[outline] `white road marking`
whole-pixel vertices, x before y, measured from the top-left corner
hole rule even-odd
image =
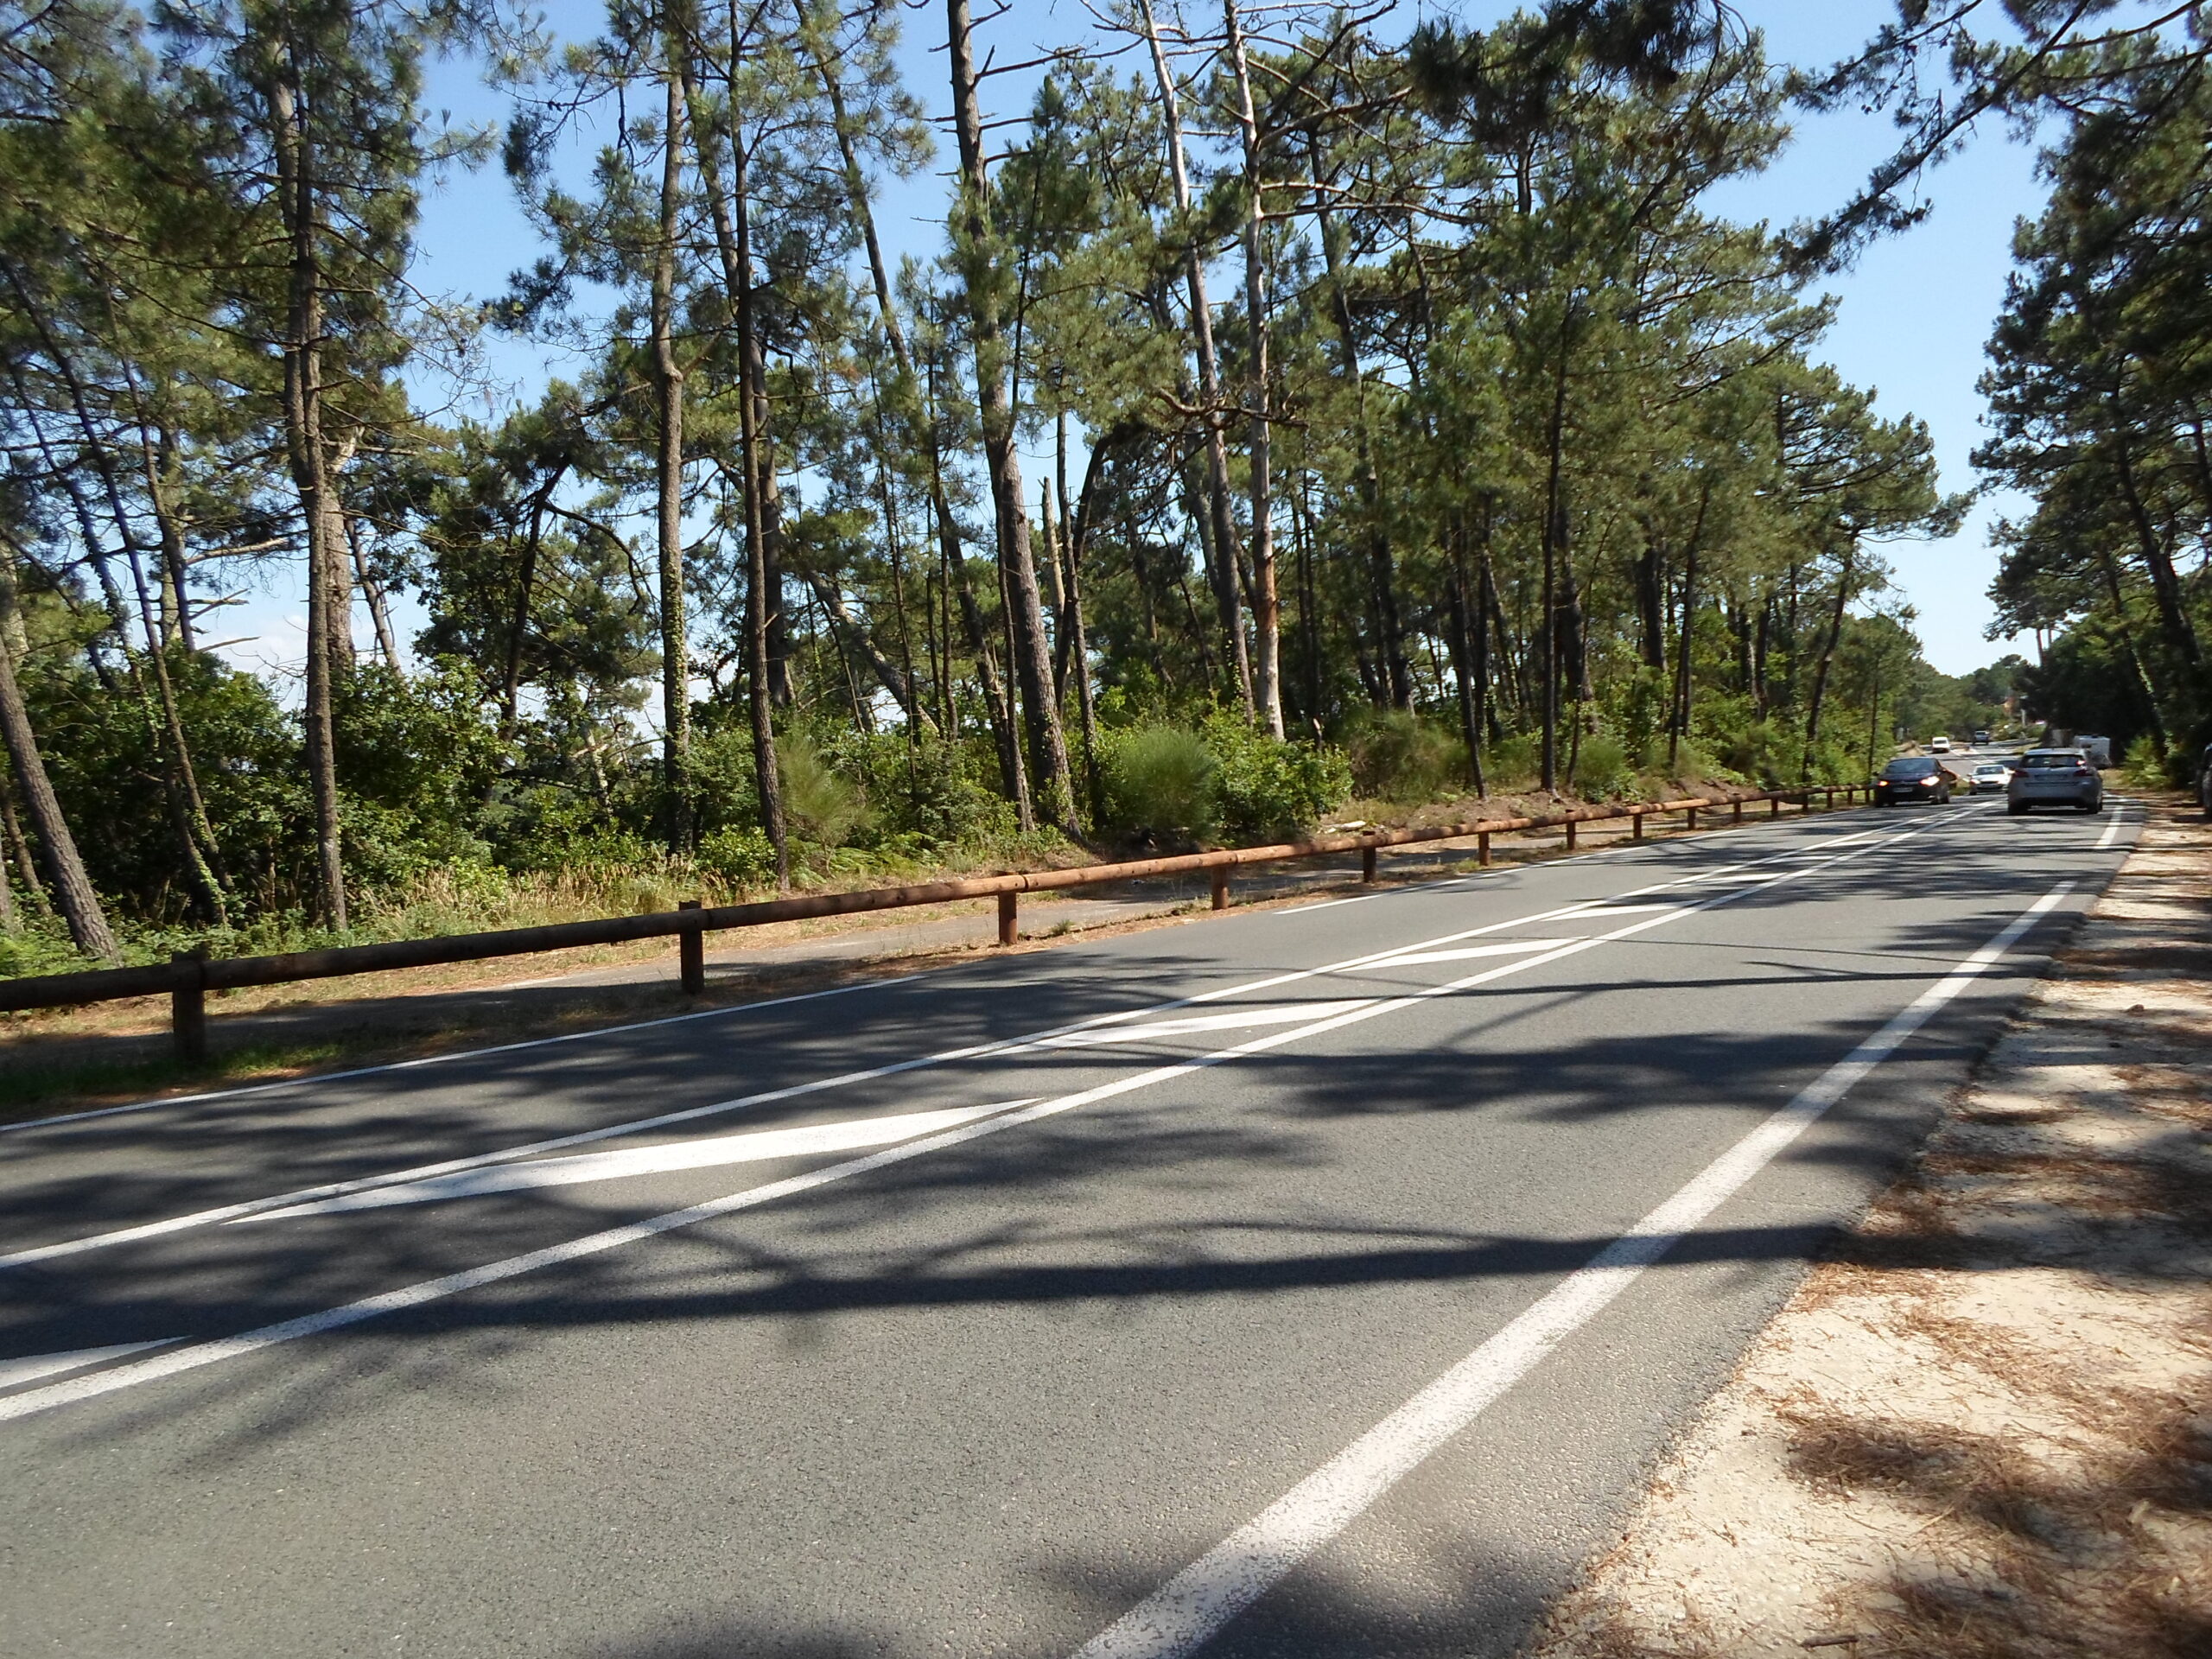
[[[1990,966],[2075,886],[2069,880],[2050,890],[1852,1052],[1517,1318],[1220,1544],[1194,1562],[1080,1649],[1075,1659],[1184,1659],[1346,1527],[1616,1299]]]
[[[755,1188],[219,1339],[179,1348],[108,1370],[0,1398],[2,1423],[354,1325],[741,1211],[1206,1070],[1211,1067],[1459,993],[1649,930],[1669,921],[1732,903],[1752,889],[1736,889],[1635,921],[1605,934],[1573,940],[1457,980],[1362,1005],[1309,1024],[1274,1031],[1230,1046],[1146,1071]],[[1821,862],[1776,872],[1769,883],[1788,883],[1922,833],[1908,831]]]
[[[1193,1033],[1289,1023],[1323,1017],[1365,1005],[1371,998],[1328,1002],[1285,1004],[1273,1007],[1243,1009],[1220,1014],[1084,1029],[1034,1039],[1024,1046],[1042,1049],[1125,1044]]]
[[[131,1354],[170,1344],[182,1338],[161,1339],[0,1360],[0,1390],[17,1387],[42,1378],[104,1363]]]
[[[2122,815],[2116,810],[2106,826],[2101,836],[2095,844],[2097,849],[2101,850],[2107,849],[2113,845],[2122,825]]]
[[[902,1114],[781,1129],[756,1131],[578,1156],[490,1166],[418,1182],[382,1187],[238,1218],[230,1225],[518,1192],[660,1173],[837,1153],[891,1144],[1030,1103],[1025,1099],[963,1108]]]
[[[1409,951],[1367,963],[1368,969],[1389,969],[1419,963],[1441,963],[1490,957],[1513,955],[1549,949],[1567,941],[1553,938],[1514,941],[1433,951]]]

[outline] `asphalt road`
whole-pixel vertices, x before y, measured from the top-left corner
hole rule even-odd
[[[787,1001],[0,1134],[0,1654],[114,1655],[1024,1656],[1502,1655],[1619,1517],[1665,1437],[1719,1381],[1828,1231],[1872,1195],[2133,841],[2133,810],[2016,819],[1964,796],[1951,808],[1836,813],[1303,907],[1228,916]]]

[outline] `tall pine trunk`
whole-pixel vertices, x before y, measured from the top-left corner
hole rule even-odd
[[[1281,682],[1280,605],[1272,519],[1272,428],[1270,419],[1270,344],[1262,239],[1264,216],[1260,138],[1236,0],[1224,0],[1227,45],[1237,98],[1236,117],[1243,141],[1248,200],[1244,229],[1245,302],[1252,356],[1249,453],[1251,518],[1252,595],[1257,660],[1255,693],[1260,717],[1275,739],[1285,735]]]
[[[300,71],[289,46],[269,89],[270,122],[278,168],[280,204],[289,249],[286,333],[283,346],[287,450],[308,540],[308,628],[304,702],[306,757],[315,810],[322,919],[340,931],[348,925],[334,753],[333,699],[334,638],[347,623],[343,613],[334,616],[331,567],[339,555],[331,536],[335,519],[322,419],[324,305],[317,237],[321,208],[315,149],[303,128],[297,78]],[[350,591],[340,578],[338,592]]]
[[[736,321],[741,379],[739,403],[741,486],[747,575],[746,644],[748,709],[760,825],[772,846],[779,891],[790,887],[790,855],[773,722],[776,692],[776,622],[781,613],[780,570],[771,557],[757,370],[761,366],[751,248],[750,156],[741,134],[735,128],[725,133],[731,152],[731,181],[726,195],[720,188],[718,163],[709,163],[702,149],[701,175],[713,176],[709,188]],[[733,70],[742,40],[735,5],[732,5],[730,45]]]
[[[948,594],[947,605],[957,596],[1000,763],[1002,795],[1015,805],[1019,822],[1025,833],[1033,827],[1033,813],[1007,690],[1002,686],[968,576],[963,548],[944,479],[942,447],[934,415],[934,397],[925,402],[920,376],[899,318],[836,67],[826,57],[816,56],[815,66],[830,101],[850,208],[862,234],[879,314],[899,372],[896,387],[900,412],[912,428],[928,461],[930,501]],[[957,718],[950,696],[950,671],[945,668],[943,722],[948,735],[957,734]]]
[[[1558,572],[1566,534],[1567,513],[1562,472],[1565,408],[1570,324],[1563,317],[1552,406],[1547,433],[1548,466],[1542,535],[1541,650],[1541,786],[1548,791],[1556,790],[1559,779],[1558,728],[1560,710],[1560,600]]]
[[[1817,664],[1808,705],[1802,761],[1801,765],[1801,781],[1810,781],[1827,683],[1851,594],[1857,545],[1855,536],[1845,541],[1840,558],[1836,594]]]
[[[1195,237],[1185,251],[1185,270],[1193,346],[1198,366],[1202,428],[1206,464],[1206,503],[1211,524],[1215,597],[1228,662],[1247,722],[1254,715],[1254,689],[1238,601],[1237,547],[1222,422],[1221,381],[1200,247]],[[1138,0],[1142,27],[1153,62],[1166,123],[1170,175],[1175,204],[1187,230],[1192,230],[1192,196],[1189,183],[1178,92],[1157,32],[1150,0]]]
[[[987,203],[988,183],[968,0],[947,0],[949,53],[961,170],[958,220],[987,467],[995,510],[1001,560],[1008,588],[1016,671],[1028,730],[1030,771],[1039,793],[1041,812],[1072,837],[1079,837],[1069,762],[1051,677],[1050,652],[1031,546],[1030,528],[1007,384],[1006,351],[995,283]]]
[[[0,740],[3,740],[19,791],[36,836],[55,900],[77,948],[87,955],[110,961],[119,959],[119,950],[48,777],[15,670],[14,646],[16,595],[13,572],[3,555],[0,556]]]
[[[651,354],[655,385],[657,533],[663,692],[663,775],[667,842],[672,853],[688,852],[693,841],[690,770],[689,668],[682,520],[684,372],[677,361],[673,340],[676,248],[681,182],[680,136],[684,113],[676,60],[679,50],[672,31],[666,47],[671,61],[664,68],[664,154],[658,226],[651,288]]]
[[[1320,238],[1330,289],[1330,311],[1338,335],[1346,375],[1353,390],[1356,478],[1363,518],[1370,583],[1376,607],[1383,690],[1389,706],[1405,709],[1412,707],[1412,675],[1406,658],[1394,550],[1383,512],[1380,480],[1367,412],[1365,382],[1348,294],[1344,287],[1341,250],[1330,208],[1319,207]]]

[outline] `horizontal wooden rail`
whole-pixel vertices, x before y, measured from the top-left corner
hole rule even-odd
[[[1733,806],[1739,822],[1743,803],[1766,801],[1775,813],[1789,800],[1811,810],[1815,795],[1854,802],[1863,785],[1801,788],[1732,796],[1574,808],[1551,814],[1497,818],[1043,871],[1022,872],[707,907],[689,904],[677,911],[236,958],[179,955],[166,963],[0,980],[0,1011],[22,1011],[161,995],[170,995],[179,1053],[197,1059],[204,1051],[206,993],[678,936],[685,990],[704,988],[700,942],[704,933],[778,923],[996,897],[1001,943],[1014,942],[1019,895],[1200,871],[1211,872],[1215,908],[1226,906],[1228,871],[1238,867],[1360,853],[1364,880],[1374,880],[1377,849],[1478,836],[1486,864],[1491,835],[1564,827],[1573,844],[1574,825],[1595,821],[1630,819],[1640,838],[1644,817],[1681,811],[1694,829],[1699,808]]]

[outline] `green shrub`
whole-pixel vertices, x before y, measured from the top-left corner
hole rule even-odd
[[[1465,744],[1459,737],[1410,712],[1395,709],[1363,715],[1348,743],[1352,778],[1361,795],[1404,804],[1423,803],[1461,789],[1468,776]]]
[[[1109,824],[1119,831],[1167,840],[1196,841],[1211,837],[1219,823],[1216,786],[1218,767],[1212,753],[1197,734],[1173,726],[1150,726],[1113,734],[1102,746],[1101,761]]]
[[[773,847],[764,832],[753,826],[728,825],[708,835],[701,842],[695,858],[700,868],[734,888],[752,887],[772,882],[776,875]]]
[[[870,798],[876,809],[874,828],[879,843],[896,842],[918,857],[937,849],[997,842],[1017,833],[1017,810],[988,781],[982,766],[995,766],[995,756],[986,757],[967,744],[939,742],[925,746],[918,755],[882,753],[873,767]]]
[[[1724,739],[1719,748],[1726,766],[1763,786],[1772,787],[1794,779],[1802,756],[1796,735],[1770,718],[1752,721]]]
[[[1674,702],[1673,691],[1664,671],[1640,664],[1617,697],[1608,698],[1610,723],[1622,733],[1629,753],[1648,756],[1656,743],[1662,749]]]
[[[2130,788],[2162,789],[2172,786],[2176,781],[2170,756],[2153,734],[2145,733],[2138,736],[2126,747],[2120,779]]]
[[[1207,721],[1203,739],[1216,764],[1215,788],[1219,828],[1232,842],[1280,841],[1309,831],[1346,798],[1351,785],[1351,766],[1343,753],[1330,745],[1315,746],[1279,740],[1248,726],[1233,715],[1220,714]]]
[[[41,920],[34,924],[19,924],[17,931],[0,935],[0,978],[64,972],[83,968],[86,960],[79,955],[59,924]]]
[[[824,847],[841,847],[867,823],[868,817],[867,798],[842,767],[804,735],[791,733],[778,741],[778,758],[785,815],[794,833]]]
[[[1537,780],[1540,770],[1540,740],[1534,734],[1518,734],[1503,739],[1484,751],[1485,785],[1492,791],[1513,791],[1531,787]]]
[[[1573,785],[1586,798],[1612,798],[1625,795],[1634,788],[1635,776],[1624,744],[1603,733],[1584,735],[1575,755]]]

